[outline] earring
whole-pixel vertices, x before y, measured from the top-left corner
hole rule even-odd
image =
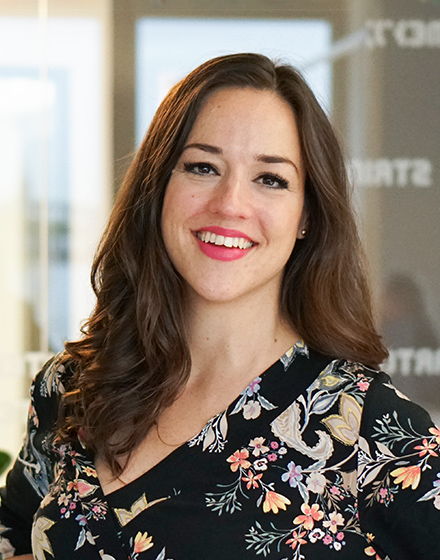
[[[302,229],[301,232],[302,237],[305,237],[307,232],[307,231],[306,229]]]

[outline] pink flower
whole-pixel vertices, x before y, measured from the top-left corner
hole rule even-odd
[[[382,498],[385,498],[388,494],[388,489],[384,488],[380,488],[379,493]]]
[[[77,489],[80,496],[81,497],[85,497],[91,494],[96,490],[96,486],[92,485],[85,481],[81,479],[77,481]]]
[[[272,453],[267,456],[267,459],[272,462],[277,460],[278,456],[276,455],[278,454]]]
[[[357,384],[358,388],[363,392],[365,392],[368,390],[369,386],[369,382],[364,380],[359,380]]]
[[[330,489],[330,493],[333,495],[340,495],[340,489],[335,486],[332,486]]]
[[[279,446],[278,442],[274,441],[272,441],[271,443],[270,441],[270,446],[273,450],[277,450],[279,447]]]
[[[344,537],[344,533],[342,532],[338,532],[336,536],[336,539],[339,541],[343,541]]]
[[[332,537],[329,535],[325,535],[322,541],[325,545],[330,545],[333,541]]]

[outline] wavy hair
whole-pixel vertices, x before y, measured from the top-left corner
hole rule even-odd
[[[387,352],[374,326],[369,289],[353,211],[342,151],[329,120],[299,72],[290,66],[276,63],[262,55],[250,53],[222,56],[202,64],[174,87],[159,107],[123,183],[93,264],[91,278],[97,301],[95,308],[83,329],[83,338],[66,344],[67,355],[74,361],[76,372],[69,391],[65,394],[60,434],[63,441],[74,439],[81,430],[91,448],[100,453],[116,476],[122,472],[121,456],[129,456],[155,423],[161,412],[175,400],[187,382],[192,362],[185,332],[183,284],[166,251],[161,230],[162,207],[169,178],[204,102],[211,93],[222,88],[234,87],[273,91],[289,103],[296,118],[306,176],[307,237],[296,244],[284,272],[280,297],[280,309],[284,317],[309,346],[332,358],[345,358],[376,367],[386,358]]]

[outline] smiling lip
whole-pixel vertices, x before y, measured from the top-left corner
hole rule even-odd
[[[242,232],[238,230],[224,228],[219,226],[207,226],[209,227],[204,227],[197,231],[200,232],[208,231],[217,235],[221,235],[225,237],[229,237],[236,238],[234,237],[243,238],[252,241],[252,239],[248,236]]]
[[[221,226],[208,226],[194,232],[200,249],[207,256],[215,260],[226,261],[231,261],[239,259],[245,256],[256,244],[247,235],[240,231],[219,227]]]

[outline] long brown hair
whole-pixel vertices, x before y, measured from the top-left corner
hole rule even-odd
[[[78,430],[83,429],[90,448],[100,452],[116,476],[123,468],[118,459],[134,450],[154,424],[160,413],[175,400],[187,381],[191,365],[190,354],[185,333],[183,307],[183,282],[166,253],[161,230],[161,215],[165,191],[172,171],[203,104],[209,94],[221,88],[238,87],[274,91],[289,103],[296,117],[306,175],[307,237],[297,244],[286,266],[281,290],[280,307],[285,318],[309,346],[333,358],[345,358],[376,366],[386,358],[387,353],[374,327],[368,286],[363,266],[363,259],[350,200],[350,192],[341,149],[328,119],[300,74],[290,66],[275,63],[260,54],[236,54],[216,58],[201,65],[173,88],[160,106],[136,155],[119,194],[92,268],[92,283],[97,299],[96,307],[83,330],[83,339],[65,344],[67,352],[73,359],[77,369],[71,389],[64,397],[64,413],[60,433],[64,440],[76,437]]]

